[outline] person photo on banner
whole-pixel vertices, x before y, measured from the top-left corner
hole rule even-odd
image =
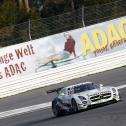
[[[74,57],[76,57],[75,46],[75,41],[71,35],[67,33],[65,34],[64,35],[65,39],[66,38],[65,46],[64,44],[64,50],[56,54],[49,57],[50,61],[52,64],[53,69],[55,67],[57,66],[55,64],[54,61],[64,60],[70,58],[70,57],[73,53]]]
[[[75,41],[72,36],[68,33],[64,33],[64,37],[66,38],[66,41],[64,45],[64,49],[61,51],[57,53],[51,55],[46,58],[47,59],[41,60],[41,63],[44,65],[48,65],[46,64],[51,63],[52,67],[53,68],[57,67],[56,63],[54,62],[63,60],[67,59],[66,60],[71,57],[72,53],[74,57],[76,57],[75,46]],[[55,50],[55,48],[52,44],[52,47],[51,44],[48,46],[51,46],[51,50]]]

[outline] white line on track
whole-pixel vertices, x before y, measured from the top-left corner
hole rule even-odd
[[[42,109],[46,109],[51,107],[51,102],[46,102],[48,103],[44,103],[36,105],[25,107],[17,109],[10,110],[8,111],[0,112],[0,119],[1,119],[13,116],[22,114],[35,111]]]
[[[17,109],[10,110],[8,111],[0,112],[0,119],[1,119],[13,116],[22,114],[35,111],[42,109],[46,109],[51,107],[51,102],[46,102],[48,103],[44,103],[36,105],[25,107]],[[126,85],[120,85],[122,86],[118,86],[117,89],[121,89],[126,88]]]
[[[126,85],[120,85],[122,86],[118,86],[117,89],[121,89],[126,88]]]

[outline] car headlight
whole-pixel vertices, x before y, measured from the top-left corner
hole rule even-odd
[[[116,89],[114,88],[112,88],[113,93],[115,94],[116,93]]]
[[[87,100],[86,99],[86,98],[82,96],[78,96],[81,101]]]

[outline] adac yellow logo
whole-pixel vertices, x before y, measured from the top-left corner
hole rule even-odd
[[[117,24],[117,30],[115,26],[115,25],[111,23],[106,26],[106,31],[108,32],[106,32],[102,29],[96,29],[91,31],[91,35],[93,39],[93,40],[92,42],[88,34],[87,33],[83,33],[81,37],[82,43],[82,51],[84,56],[88,55],[87,54],[87,51],[91,51],[93,53],[99,52],[99,50],[103,50],[101,51],[107,50],[107,48],[109,45],[111,49],[114,47],[116,47],[116,44],[119,45],[125,42],[126,42],[126,32],[124,27],[126,26],[126,19],[124,19],[120,20]],[[101,39],[98,38],[100,37]]]

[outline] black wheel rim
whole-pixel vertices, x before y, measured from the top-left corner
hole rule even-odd
[[[72,104],[73,111],[76,112],[78,111],[77,105],[75,101],[73,101]]]
[[[53,112],[55,116],[58,116],[58,110],[55,108],[53,108]]]

